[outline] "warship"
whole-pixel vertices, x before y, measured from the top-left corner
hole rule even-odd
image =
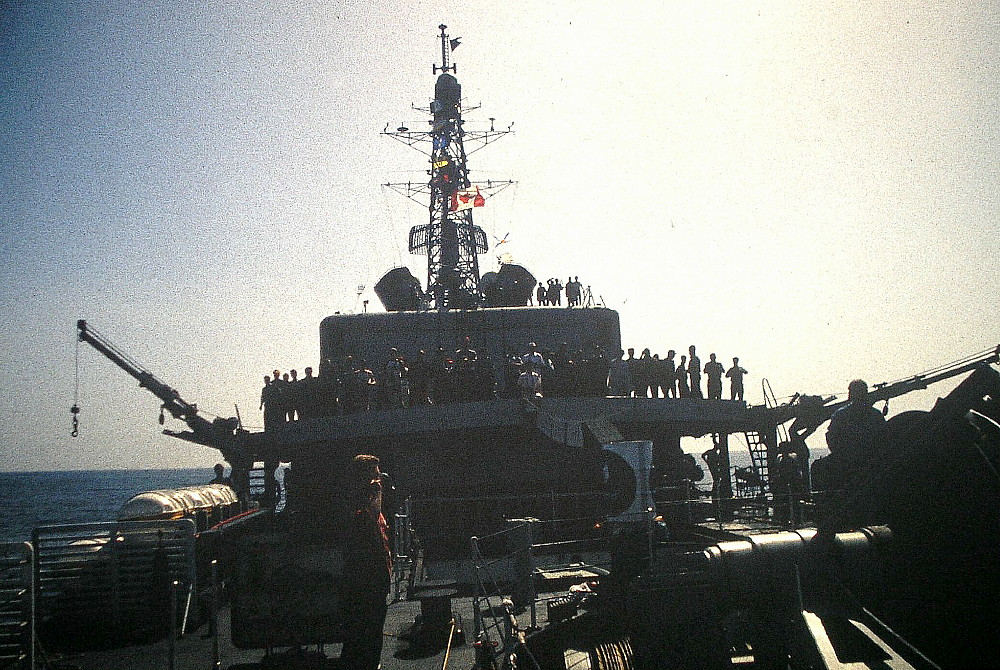
[[[808,395],[760,406],[719,398],[651,397],[609,384],[609,371],[622,354],[619,314],[578,294],[568,306],[529,305],[539,283],[529,270],[509,261],[481,275],[478,258],[489,251],[485,232],[472,221],[477,209],[511,182],[473,182],[468,165],[469,146],[489,144],[510,130],[467,128],[451,38],[441,25],[440,56],[426,130],[386,127],[382,134],[422,151],[428,159],[426,183],[385,185],[428,200],[428,222],[409,231],[409,251],[428,257],[424,284],[405,268],[393,268],[375,285],[385,313],[333,314],[319,324],[319,373],[285,384],[275,376],[264,389],[265,430],[247,431],[239,417],[210,419],[84,320],[77,334],[161,400],[163,412],[185,425],[163,433],[217,450],[231,466],[231,486],[240,500],[174,493],[145,494],[117,524],[40,528],[11,565],[29,565],[31,587],[17,592],[32,615],[12,633],[11,667],[60,667],[41,650],[61,650],[63,667],[227,667],[339,667],[335,649],[344,636],[340,591],[343,539],[335,523],[344,473],[355,454],[376,454],[393,480],[385,501],[394,525],[395,581],[383,667],[660,668],[988,667],[995,664],[1000,516],[997,462],[1000,451],[998,348],[870,391],[868,406],[962,374],[968,377],[929,412],[906,412],[890,419],[878,445],[861,459],[826,457],[821,486],[809,485],[805,439],[850,402]],[[698,487],[707,474],[679,445],[691,437],[711,438],[710,489]],[[736,439],[747,446],[750,467],[734,467],[729,450]]]

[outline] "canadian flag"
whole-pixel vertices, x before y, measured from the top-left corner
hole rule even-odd
[[[480,192],[478,186],[471,189],[461,190],[452,193],[450,211],[455,212],[473,208],[474,207],[483,207],[485,204],[485,198]]]

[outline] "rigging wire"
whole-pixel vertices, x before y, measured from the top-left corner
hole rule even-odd
[[[401,248],[399,241],[400,237],[398,233],[393,214],[390,205],[387,191],[387,187],[383,185],[379,188],[382,194],[387,226],[388,226],[390,237],[390,242],[396,254],[399,268],[404,265]]]
[[[78,437],[79,433],[79,415],[80,411],[79,402],[79,369],[80,339],[78,335],[75,338],[76,342],[75,347],[74,391],[74,402],[70,410],[72,417],[72,424],[71,437]]]

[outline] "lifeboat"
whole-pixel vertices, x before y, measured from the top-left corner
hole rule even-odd
[[[144,492],[136,495],[122,505],[117,516],[118,521],[149,520],[171,520],[185,518],[195,519],[199,532],[210,525],[227,518],[239,511],[238,497],[232,488],[224,484],[207,484],[168,490],[157,490]]]

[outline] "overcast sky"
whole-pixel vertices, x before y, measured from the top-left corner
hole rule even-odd
[[[468,127],[513,126],[514,134],[470,157],[473,178],[516,179],[519,183],[476,212],[478,222],[538,277],[577,275],[622,316],[623,344],[662,353],[693,344],[727,362],[736,355],[749,370],[748,400],[759,404],[762,376],[777,392],[844,393],[849,379],[895,380],[1000,343],[998,203],[1000,144],[1000,14],[995,3],[803,2],[292,2],[0,2],[0,251],[0,304],[8,320],[0,335],[0,470],[211,466],[215,452],[160,435],[157,400],[88,346],[79,350],[81,437],[70,438],[70,406],[74,403],[75,320],[85,318],[198,407],[260,427],[259,381],[269,370],[317,366],[319,321],[336,311],[358,310],[383,272],[402,261],[424,278],[424,258],[406,254],[406,230],[428,218],[426,210],[379,186],[382,182],[426,179],[426,158],[379,134],[387,124],[421,128],[434,83],[431,65],[439,62],[438,23],[463,42],[454,56],[465,95]],[[891,410],[930,406],[948,385],[892,403]]]

